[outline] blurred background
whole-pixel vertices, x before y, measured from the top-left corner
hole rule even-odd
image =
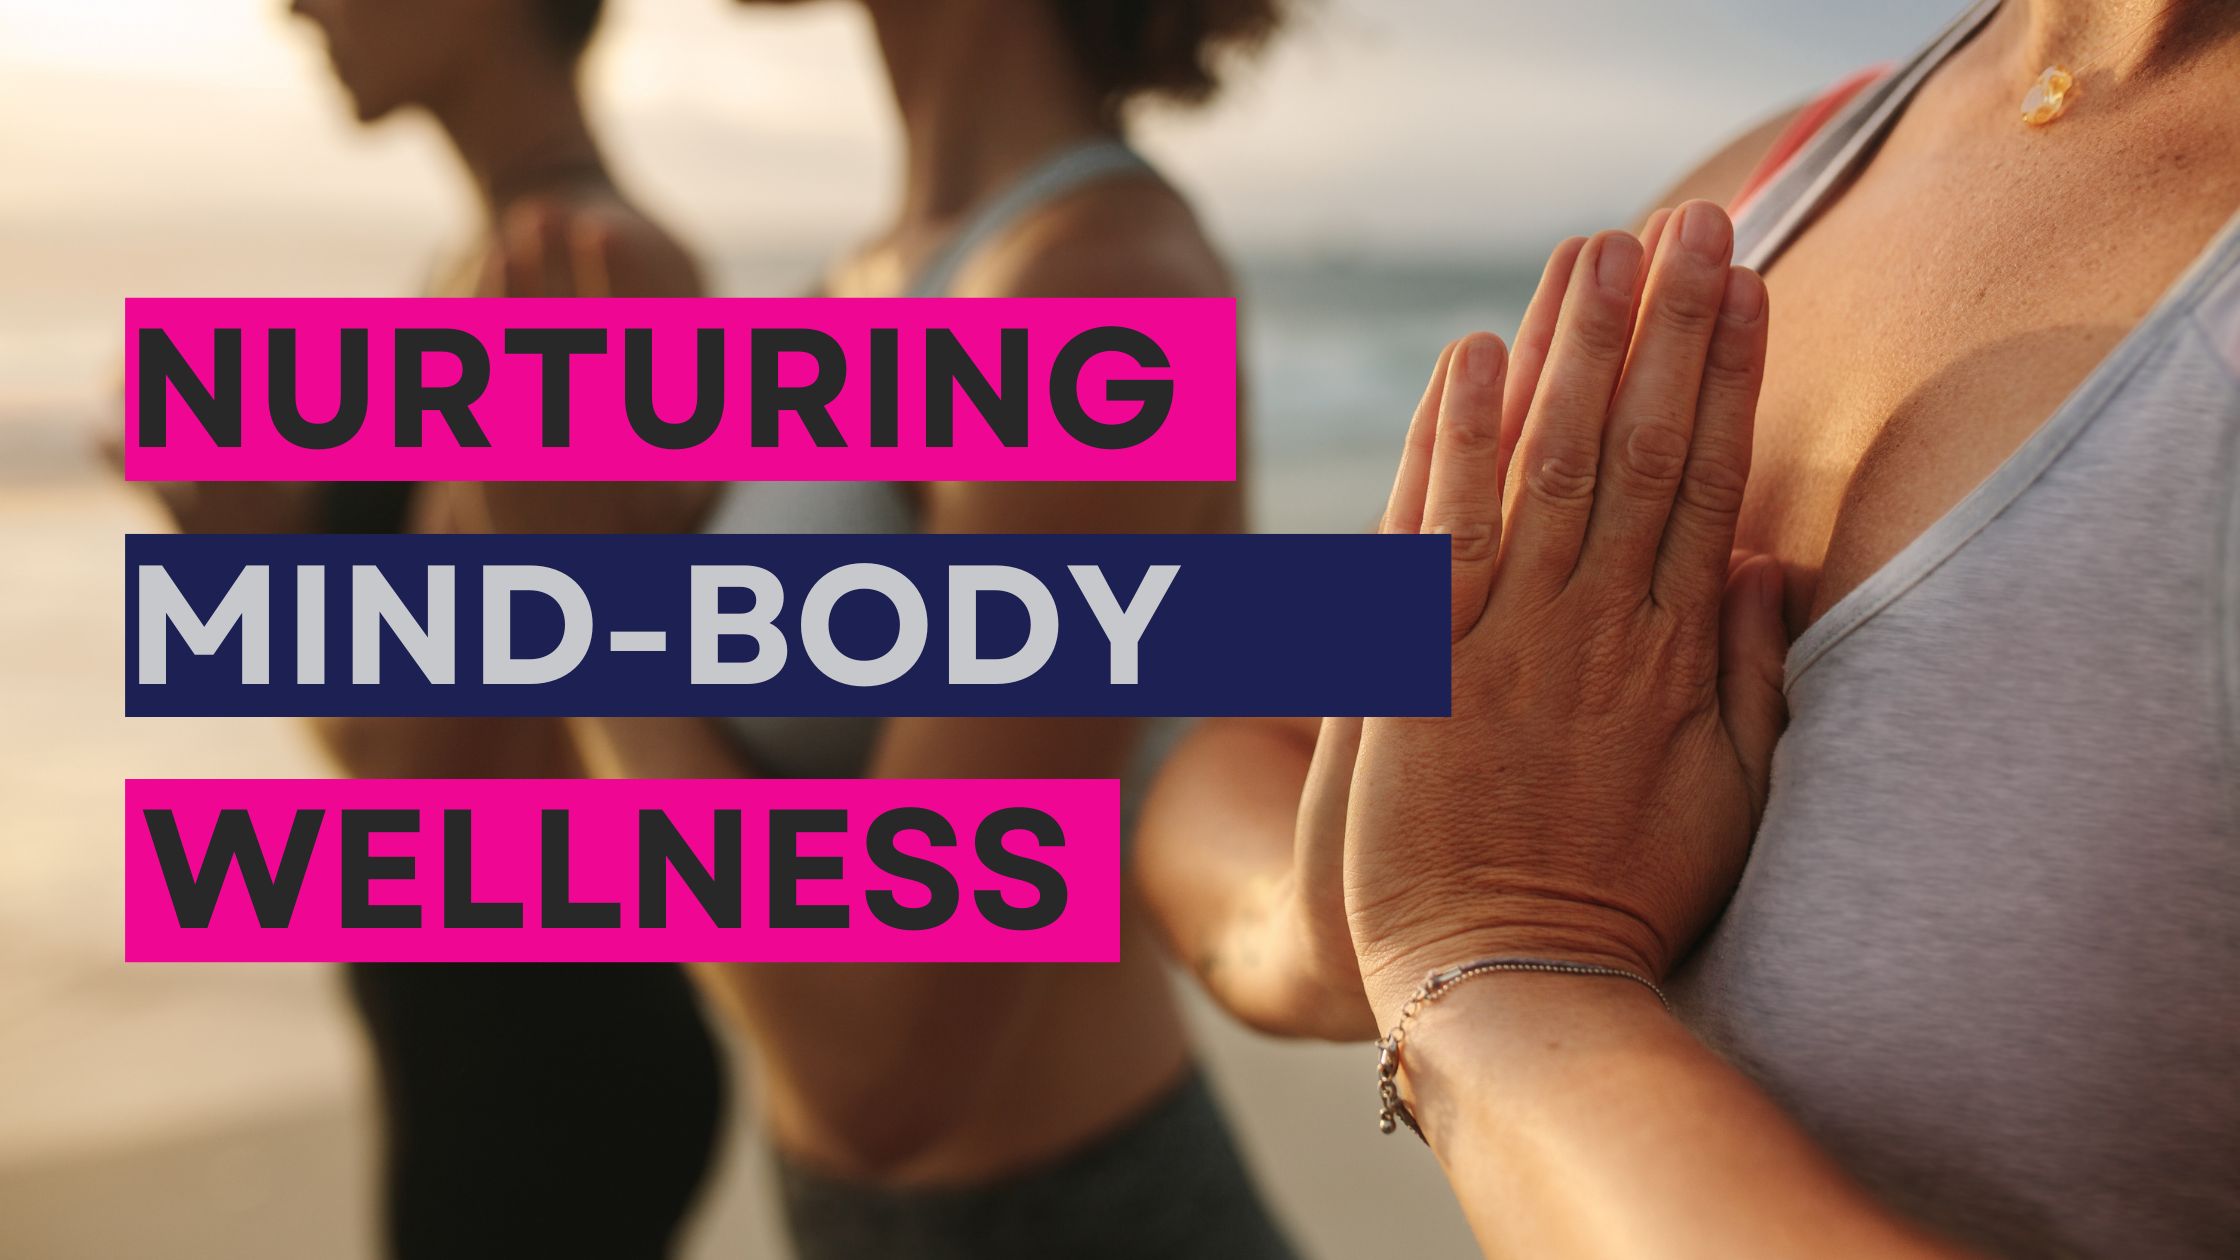
[[[121,719],[121,535],[164,527],[153,506],[106,474],[93,438],[117,423],[126,295],[408,295],[471,233],[475,206],[424,118],[355,127],[314,34],[274,0],[0,0],[0,1257],[368,1257],[377,1253],[367,1066],[333,973],[319,967],[131,967],[121,960],[121,781],[128,776],[317,776],[332,772],[292,723]],[[1725,137],[1859,66],[1908,53],[1959,10],[1958,0],[1299,0],[1291,29],[1208,110],[1145,115],[1135,138],[1188,191],[1243,274],[1256,523],[1268,531],[1356,530],[1380,509],[1399,436],[1440,343],[1474,327],[1510,333],[1548,250],[1561,236],[1630,223],[1659,190]],[[713,293],[748,295],[801,292],[827,258],[879,227],[897,182],[898,135],[861,14],[845,2],[747,10],[715,0],[612,0],[585,72],[595,123],[624,184],[707,261]],[[1426,1155],[1372,1131],[1364,1051],[1269,1043],[1200,1018],[1212,1070],[1266,1186],[1312,1255],[1475,1253]],[[782,1257],[748,1130],[740,1123],[689,1238],[692,1257]]]

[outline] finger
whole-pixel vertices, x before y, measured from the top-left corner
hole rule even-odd
[[[501,224],[499,245],[503,256],[503,294],[508,297],[539,297],[545,294],[546,249],[544,244],[545,218],[543,206],[532,204],[517,204],[508,210]]]
[[[532,206],[541,290],[544,296],[564,297],[575,295],[578,282],[574,267],[573,236],[577,215],[558,204],[539,201]]]
[[[612,263],[616,239],[613,225],[602,218],[586,215],[571,220],[568,238],[573,284],[566,292],[573,297],[608,297],[613,295],[612,279],[613,271]]]
[[[1676,212],[1650,269],[1626,369],[1613,402],[1602,448],[1599,482],[1582,557],[1582,568],[1597,580],[1646,590],[1689,456],[1708,355],[1727,286],[1733,233],[1725,213],[1712,203],[1694,200]]]
[[[1509,560],[1521,576],[1545,582],[1564,583],[1576,566],[1592,507],[1603,426],[1631,338],[1631,318],[1643,252],[1640,242],[1624,232],[1608,232],[1594,237],[1580,253],[1559,314],[1553,342],[1517,446],[1517,492],[1510,509]]]
[[[1500,471],[1503,485],[1508,486],[1511,461],[1554,336],[1558,315],[1581,249],[1588,243],[1585,237],[1572,237],[1559,244],[1549,259],[1537,289],[1528,306],[1511,349],[1507,383],[1504,392]]]
[[[1667,239],[1667,228],[1675,212],[1672,208],[1662,208],[1649,214],[1638,235],[1642,242],[1644,251],[1642,270],[1644,286],[1656,265],[1658,256]],[[1637,325],[1639,316],[1639,295],[1638,293],[1634,315]],[[1629,347],[1628,354],[1629,365],[1636,345]],[[1623,375],[1621,374],[1621,390],[1623,385]]]
[[[1644,257],[1652,263],[1662,243],[1664,231],[1674,213],[1672,208],[1666,207],[1652,212],[1646,219],[1638,235],[1644,247]]]
[[[1450,538],[1451,632],[1457,639],[1479,622],[1491,589],[1500,544],[1502,488],[1499,473],[1499,442],[1507,354],[1501,339],[1485,332],[1463,338],[1453,355],[1439,412],[1423,519],[1424,533],[1444,533]]]
[[[1727,567],[1750,470],[1755,415],[1763,379],[1770,312],[1764,282],[1746,267],[1730,268],[1702,380],[1687,461],[1662,540],[1653,578],[1653,597],[1661,606],[1707,609]]]
[[[1756,556],[1742,565],[1725,587],[1720,624],[1720,702],[1722,716],[1751,787],[1753,800],[1761,810],[1769,789],[1772,752],[1787,719],[1782,687],[1788,640],[1782,616],[1783,580],[1780,565],[1769,556]]]
[[[1402,456],[1378,532],[1387,533],[1418,533],[1421,528],[1438,414],[1451,359],[1459,342],[1449,342],[1440,353],[1429,382],[1410,423],[1404,442]]]

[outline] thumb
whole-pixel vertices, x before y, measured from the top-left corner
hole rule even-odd
[[[1768,790],[1772,751],[1788,719],[1782,686],[1788,637],[1783,615],[1783,579],[1780,565],[1770,556],[1760,554],[1742,562],[1730,574],[1721,615],[1720,701],[1723,718],[1751,785],[1754,800],[1762,807]]]
[[[1357,717],[1327,717],[1322,720],[1302,792],[1296,823],[1295,858],[1311,872],[1326,864],[1331,878],[1338,877],[1350,797],[1350,787],[1361,741],[1362,721]]]

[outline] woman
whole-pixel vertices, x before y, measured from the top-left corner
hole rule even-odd
[[[719,1056],[685,976],[676,967],[362,964],[349,968],[350,990],[372,1040],[384,1117],[386,1226],[392,1253],[409,1258],[511,1254],[657,1256],[668,1252],[712,1155],[724,1094]],[[363,123],[413,109],[434,118],[474,186],[483,221],[476,242],[430,286],[437,296],[691,295],[699,289],[691,257],[618,188],[587,127],[576,71],[601,12],[599,0],[295,0],[293,8],[323,31],[335,71]],[[329,485],[176,485],[157,488],[186,532],[378,532],[488,528],[460,487],[337,482]],[[574,775],[581,769],[560,722],[515,719],[342,719],[313,724],[345,773],[365,777],[529,777]],[[600,494],[595,487],[545,486],[521,492],[549,510],[565,505],[576,529],[670,529],[692,520],[704,496],[686,486],[654,497]],[[504,261],[537,257],[555,216],[567,215],[601,251],[580,276]]]
[[[1378,1077],[1391,1124],[1421,1124],[1489,1253],[1547,1255],[1709,1254],[2218,1256],[2240,1235],[2236,1020],[2218,996],[2240,981],[2235,753],[2240,749],[2240,459],[2240,110],[2240,7],[2223,0],[2014,0],[1978,5],[1919,57],[1867,86],[1761,185],[1734,227],[1702,200],[1651,226],[1649,247],[1616,233],[1565,248],[1528,317],[1504,388],[1497,342],[1474,337],[1450,352],[1420,414],[1387,521],[1455,535],[1455,717],[1365,722],[1349,773],[1289,762],[1292,807],[1227,805],[1280,860],[1263,932],[1315,942],[1269,990],[1334,1004],[1314,1021],[1271,1001],[1260,1018],[1310,1031],[1386,1030]],[[1786,128],[1769,126],[1703,167],[1682,194],[1729,199]],[[1177,934],[1221,940],[1237,900],[1176,917]],[[1209,765],[1194,761],[1162,811],[1213,793]],[[1196,750],[1216,765],[1254,747],[1231,733]],[[1330,963],[1339,936],[1354,943],[1351,971]]]
[[[1131,919],[1115,967],[724,966],[701,972],[754,1047],[794,1242],[801,1256],[1272,1256],[1286,1254],[1192,1065],[1156,948]],[[1277,16],[1269,0],[865,0],[906,135],[903,193],[889,229],[829,270],[822,289],[832,296],[1085,297],[1228,296],[1233,283],[1184,200],[1124,143],[1124,114],[1146,98],[1202,99],[1213,91],[1220,59],[1267,36]],[[1156,729],[1120,719],[897,718],[880,721],[764,719],[723,722],[640,720],[576,723],[589,762],[602,773],[632,776],[869,775],[879,777],[1131,777],[1157,749]],[[1235,485],[766,484],[730,487],[707,526],[723,532],[1204,532],[1236,529],[1241,509]],[[507,487],[482,491],[501,523],[511,515]]]

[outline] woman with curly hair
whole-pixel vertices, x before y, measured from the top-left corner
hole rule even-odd
[[[1290,1249],[1264,1210],[1192,1060],[1156,943],[1132,915],[1125,928],[1116,966],[709,966],[700,973],[754,1049],[762,1108],[777,1149],[789,1229],[804,1260],[846,1257],[1283,1257]],[[1226,59],[1263,41],[1278,24],[1276,0],[863,0],[893,89],[905,141],[900,200],[885,231],[826,270],[821,291],[831,296],[1220,297],[1233,293],[1231,276],[1182,195],[1126,143],[1130,107],[1157,97],[1196,103],[1213,94]],[[1119,718],[889,718],[883,719],[596,720],[572,724],[587,765],[623,776],[1115,777],[1140,785],[1165,746],[1160,725]],[[1233,531],[1242,521],[1237,484],[1136,485],[743,483],[722,490],[705,527],[720,532],[1144,533]],[[506,528],[510,492],[491,486],[491,518]]]

